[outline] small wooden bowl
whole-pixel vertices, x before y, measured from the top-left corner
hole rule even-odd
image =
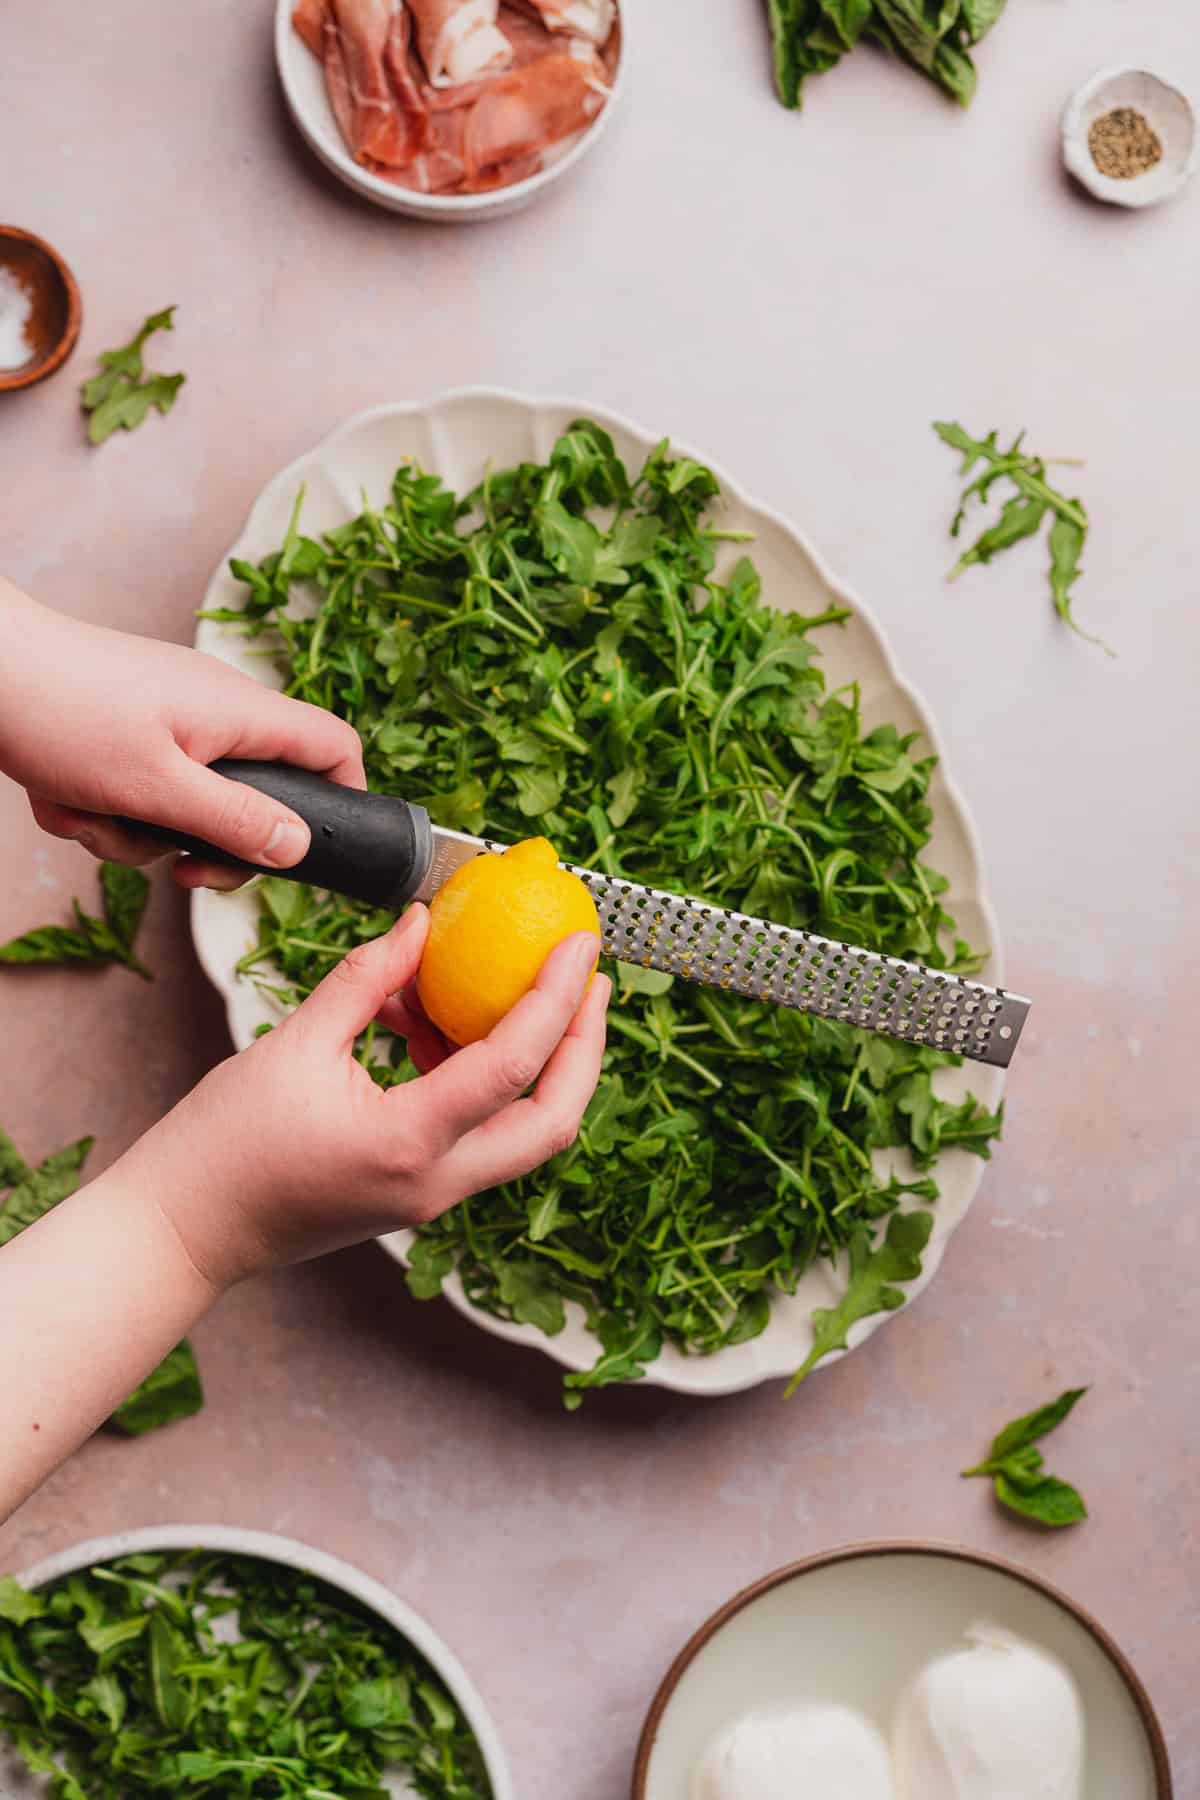
[[[76,345],[82,320],[82,305],[77,282],[65,262],[49,244],[32,233],[16,227],[0,226],[0,268],[16,279],[32,301],[32,309],[24,331],[31,348],[28,360],[14,368],[0,369],[0,394],[29,387],[55,373],[62,365]]]

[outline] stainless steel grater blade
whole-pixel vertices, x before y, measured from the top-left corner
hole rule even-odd
[[[598,910],[603,951],[614,958],[743,996],[836,1020],[898,1040],[941,1049],[991,1066],[1008,1067],[1032,1002],[1027,999],[975,981],[753,917],[564,862],[588,886]],[[428,900],[458,867],[481,852],[502,853],[505,845],[434,827],[432,863],[416,897]]]
[[[565,863],[586,883],[598,908],[604,952],[618,959],[750,998],[833,1019],[896,1039],[948,1051],[999,1068],[1009,1065],[1031,1004],[1028,999],[964,978],[731,911]]]

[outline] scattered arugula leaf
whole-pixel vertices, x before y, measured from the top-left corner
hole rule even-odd
[[[95,1141],[90,1135],[46,1157],[36,1169],[26,1164],[5,1132],[0,1129],[0,1249],[77,1190],[84,1165]],[[196,1413],[204,1405],[199,1373],[189,1344],[184,1339],[113,1414],[109,1425],[126,1435],[139,1435]]]
[[[48,1156],[35,1170],[21,1163],[7,1138],[3,1141],[12,1152],[12,1158],[6,1158],[4,1173],[0,1177],[0,1194],[6,1187],[10,1190],[0,1202],[0,1248],[77,1189],[83,1166],[95,1140],[90,1136]]]
[[[116,350],[103,352],[97,357],[103,371],[81,385],[82,409],[89,414],[88,436],[93,445],[99,445],[117,429],[132,430],[141,423],[152,406],[165,415],[170,409],[186,377],[182,374],[145,376],[142,349],[149,337],[159,331],[172,329],[175,306],[147,317],[139,331],[128,344]]]
[[[927,796],[935,759],[893,725],[864,728],[856,687],[827,692],[813,638],[848,615],[836,604],[814,619],[770,609],[750,560],[717,574],[719,531],[706,522],[719,486],[710,471],[661,443],[633,476],[596,423],[576,420],[544,462],[495,472],[463,499],[410,463],[397,472],[389,500],[315,539],[301,533],[299,496],[281,549],[258,564],[233,562],[246,602],[211,614],[275,648],[289,693],[346,716],[361,733],[370,787],[427,803],[438,822],[511,841],[542,831],[568,859],[900,956],[967,972],[978,965],[942,905],[947,883],[923,859],[933,820]],[[468,1201],[419,1233],[408,1278],[413,1294],[430,1299],[456,1270],[473,1305],[556,1333],[575,1301],[599,1342],[596,1367],[565,1382],[570,1405],[591,1387],[639,1378],[665,1341],[707,1355],[763,1331],[775,1297],[793,1292],[808,1267],[868,1240],[909,1195],[936,1201],[934,1182],[883,1177],[872,1153],[900,1146],[926,1169],[952,1144],[985,1157],[1002,1116],[935,1096],[930,1076],[954,1058],[621,965],[603,1074],[575,1145],[538,1173]],[[298,1003],[344,952],[390,928],[389,914],[272,878],[260,883],[259,941],[239,967],[286,1005]],[[359,1042],[361,1061],[384,1087],[413,1077],[403,1045],[375,1026]]]
[[[0,961],[15,965],[88,963],[94,966],[118,962],[149,981],[154,977],[134,953],[134,944],[149,893],[149,880],[139,869],[106,861],[99,866],[104,917],[99,919],[83,911],[77,899],[72,902],[75,927],[46,926],[31,930],[0,947]]]
[[[986,1460],[961,1472],[963,1477],[992,1476],[997,1501],[1026,1518],[1053,1528],[1076,1523],[1088,1516],[1082,1496],[1069,1484],[1043,1473],[1044,1459],[1033,1445],[1063,1422],[1088,1389],[1067,1390],[1054,1401],[1008,1424],[994,1439]]]
[[[976,72],[969,52],[999,20],[1007,0],[767,0],[776,89],[780,101],[792,110],[801,107],[804,78],[830,69],[862,42],[871,40],[927,75],[965,108],[975,92]]]
[[[113,1429],[126,1436],[140,1436],[197,1413],[204,1407],[204,1397],[198,1367],[190,1344],[185,1338],[167,1356],[126,1401],[115,1410],[109,1422]]]
[[[1017,490],[1004,504],[998,522],[984,530],[972,546],[962,554],[947,578],[953,580],[974,564],[987,564],[993,555],[1038,532],[1048,515],[1053,521],[1048,536],[1052,599],[1057,614],[1076,634],[1116,655],[1101,639],[1081,630],[1071,611],[1070,590],[1081,573],[1079,562],[1090,522],[1082,500],[1065,497],[1046,480],[1046,461],[1022,452],[1023,431],[1006,452],[1000,449],[994,429],[985,439],[973,439],[959,424],[935,421],[934,430],[945,443],[963,454],[960,474],[967,475],[982,461],[985,469],[964,488],[950,534],[957,539],[965,520],[971,499],[987,503],[994,483],[1005,480]]]
[[[413,1646],[387,1625],[309,1575],[259,1560],[195,1551],[130,1556],[75,1574],[28,1595],[10,1578],[0,1579],[0,1690],[7,1690],[0,1726],[32,1771],[51,1774],[57,1800],[104,1800],[160,1793],[296,1800],[385,1800],[400,1775],[405,1790],[431,1800],[490,1800],[491,1790],[479,1745],[449,1691]]]

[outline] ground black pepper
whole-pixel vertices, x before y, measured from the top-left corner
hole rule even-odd
[[[1163,147],[1157,133],[1141,113],[1130,107],[1119,107],[1094,120],[1088,135],[1088,146],[1096,167],[1103,175],[1117,179],[1130,179],[1145,173],[1162,160]]]

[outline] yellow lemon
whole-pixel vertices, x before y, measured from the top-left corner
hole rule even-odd
[[[559,942],[579,931],[600,935],[597,911],[586,885],[576,876],[558,868],[555,850],[545,838],[521,841],[500,854],[482,854],[463,866],[444,884],[431,903],[429,933],[418,976],[418,993],[426,1014],[451,1041],[460,1046],[482,1039],[532,986],[544,962]]]

